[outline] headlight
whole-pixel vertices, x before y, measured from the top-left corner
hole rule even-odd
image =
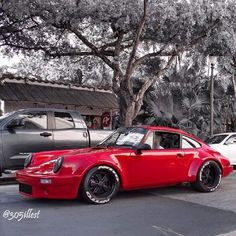
[[[30,165],[32,160],[33,154],[31,154],[33,153],[29,154],[26,158],[24,162],[24,167],[26,168]]]
[[[58,172],[61,167],[61,166],[63,162],[64,157],[62,156],[58,158],[55,162],[53,168],[53,172],[56,173]]]

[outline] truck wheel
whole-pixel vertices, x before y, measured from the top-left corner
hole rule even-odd
[[[106,166],[98,166],[93,168],[85,175],[85,176],[81,184],[80,189],[80,195],[82,199],[90,203],[99,204],[103,204],[109,202],[114,195],[118,192],[120,184],[119,176],[118,175],[115,170],[110,167]]]
[[[196,181],[192,183],[191,184],[193,188],[201,192],[212,192],[216,190],[220,184],[221,180],[221,170],[218,164],[214,161],[207,161],[203,163],[198,172]]]

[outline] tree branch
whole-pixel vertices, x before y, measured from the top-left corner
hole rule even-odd
[[[234,55],[232,58],[232,62],[230,64],[231,66],[236,68],[236,57]]]
[[[77,30],[72,28],[73,27],[68,27],[68,29],[78,37],[84,44],[94,52],[94,56],[95,55],[104,61],[108,66],[114,70],[114,66],[115,67],[113,62],[106,57],[95,45],[88,41],[89,40],[78,31]]]
[[[133,66],[133,70],[141,63],[144,61],[153,57],[160,56],[167,56],[172,55],[172,51],[171,54],[165,53],[167,54],[160,54],[170,45],[166,44],[159,50],[159,51],[151,53],[149,53],[141,57],[134,61]]]
[[[117,93],[119,90],[120,85],[119,87],[120,78],[124,77],[123,76],[122,72],[120,68],[120,55],[122,48],[121,50],[122,45],[121,44],[123,39],[124,33],[122,32],[118,32],[116,43],[115,50],[114,56],[115,54],[114,63],[114,71],[113,82],[113,86],[112,86],[115,93]]]
[[[143,97],[148,88],[167,71],[170,67],[173,61],[175,60],[176,56],[177,55],[172,55],[168,61],[165,67],[158,71],[158,72],[154,78],[152,79],[146,80],[139,91],[135,97],[135,105],[134,116],[135,118],[138,114],[142,105],[142,103]]]
[[[106,44],[105,44],[98,49],[100,50],[105,50],[110,47],[115,47],[117,44],[117,40]]]
[[[96,52],[90,51],[77,51],[72,49],[72,51],[62,52],[58,52],[60,51],[52,53],[47,52],[46,54],[51,57],[57,57],[74,56],[97,56]],[[114,52],[112,51],[104,51],[100,53],[106,56],[114,56]]]
[[[2,46],[8,46],[14,48],[26,50],[31,51],[31,50],[36,51],[41,51],[45,52],[46,55],[51,57],[54,58],[58,57],[75,56],[96,56],[96,53],[92,51],[78,51],[71,49],[74,51],[61,52],[60,53],[58,49],[53,49],[56,51],[54,52],[50,52],[53,50],[49,49],[44,48],[46,47],[38,46],[31,46],[33,47],[27,46],[14,44],[6,42],[2,44],[0,44],[0,48]],[[115,52],[111,51],[103,51],[104,55],[111,56],[113,56]]]
[[[135,58],[138,46],[139,46],[141,34],[143,30],[145,23],[147,15],[148,1],[149,0],[143,0],[144,8],[144,10],[143,15],[139,24],[135,39],[134,40],[133,48],[129,58],[128,65],[126,71],[125,79],[127,79],[128,88],[131,94],[132,94],[131,82],[130,78],[133,72],[133,70],[132,65]]]
[[[44,48],[40,46],[35,46],[31,47],[22,45],[19,45],[11,43],[6,42],[0,45],[1,46],[9,46],[15,48],[26,50],[33,50],[37,51],[41,50],[45,52],[46,53],[48,53],[48,51]]]

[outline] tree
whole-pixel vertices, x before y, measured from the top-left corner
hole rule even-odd
[[[208,69],[206,66],[207,58],[202,54],[193,51],[183,55],[181,61],[177,60],[168,77],[164,77],[160,82],[151,87],[145,95],[143,105],[141,111],[135,120],[136,123],[139,123],[152,125],[173,126],[178,127],[202,138],[209,136],[210,108],[210,76],[206,74]],[[218,66],[218,72],[214,79],[215,80],[214,87],[214,133],[235,131],[235,102],[233,99],[234,91],[230,80],[223,74]]]
[[[3,21],[9,33],[0,33],[2,45],[27,52],[32,50],[44,52],[47,57],[68,57],[73,58],[93,56],[97,58],[105,64],[113,74],[112,79],[112,89],[119,98],[120,106],[120,121],[122,125],[131,125],[133,120],[137,115],[142,105],[145,92],[157,81],[168,72],[176,58],[180,54],[202,44],[204,40],[209,38],[215,30],[220,28],[226,19],[234,17],[234,11],[230,13],[228,7],[234,1],[210,0],[197,0],[193,2],[185,0],[164,0],[160,1],[152,0],[88,0],[82,1],[76,0],[50,0],[46,1],[30,0],[2,0],[0,7]],[[139,79],[142,85],[138,91],[134,89],[134,77]],[[151,74],[146,72],[151,70]]]

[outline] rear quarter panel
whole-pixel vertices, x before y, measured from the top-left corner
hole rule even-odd
[[[220,159],[218,156],[219,153],[216,152],[206,145],[204,143],[201,149],[199,149],[199,156],[196,158],[194,158],[190,165],[187,178],[187,181],[191,182],[195,181],[198,173],[199,168],[200,168],[203,163],[209,160],[212,160],[219,164],[219,165],[222,170],[222,164]]]

